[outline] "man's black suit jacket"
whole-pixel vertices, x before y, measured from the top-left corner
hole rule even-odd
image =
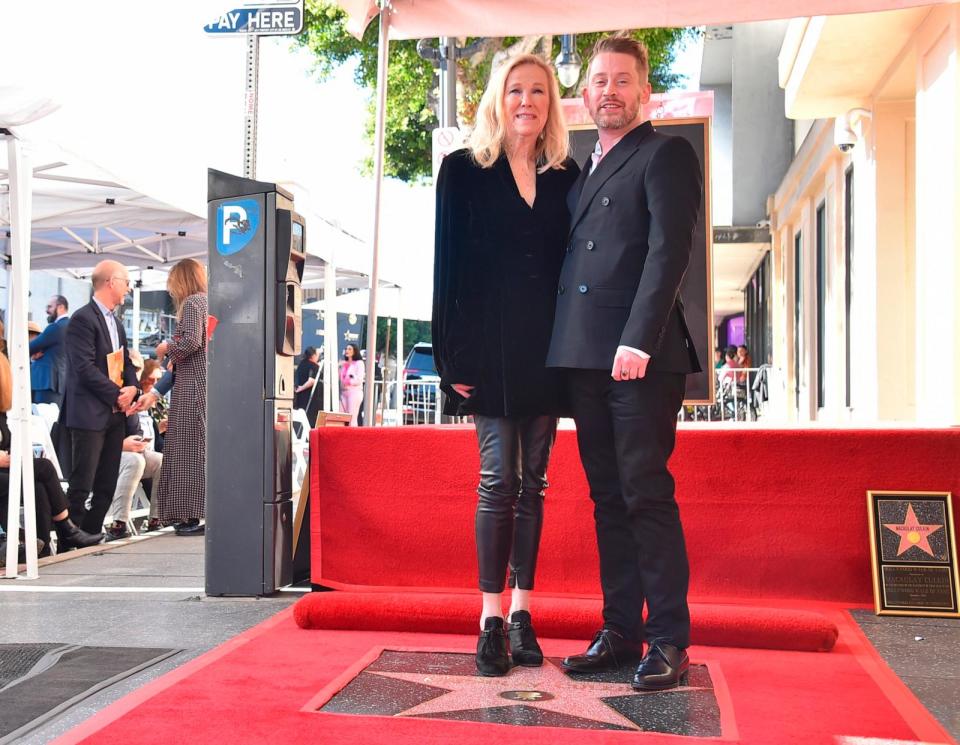
[[[589,159],[568,197],[572,218],[566,255],[561,274],[555,318],[547,366],[581,369],[611,369],[618,345],[640,349],[651,356],[648,370],[679,373],[699,372],[701,367],[684,318],[679,289],[690,258],[701,201],[702,173],[697,154],[684,138],[658,133],[648,121],[633,129],[605,155],[591,175]]]
[[[61,419],[68,428],[99,430],[106,428],[119,394],[119,387],[108,378],[107,355],[113,350],[106,321],[95,301],[91,300],[89,304],[76,311],[67,326],[65,344],[68,361],[67,382]],[[117,327],[119,341],[124,353],[123,385],[138,387],[136,370],[129,358],[126,338],[122,325],[118,320]]]

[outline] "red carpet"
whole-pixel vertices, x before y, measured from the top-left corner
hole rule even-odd
[[[306,595],[294,607],[294,617],[299,626],[306,629],[330,629],[376,631],[416,631],[424,633],[472,634],[476,628],[479,611],[479,595],[423,594],[416,595],[392,593],[325,592]],[[838,632],[834,623],[820,613],[800,610],[702,604],[691,606],[692,624],[692,643],[696,645],[808,651],[828,651],[833,648]],[[546,638],[589,639],[602,624],[599,600],[536,596],[534,608],[537,632]]]
[[[783,599],[872,604],[866,490],[951,490],[960,517],[960,430],[681,429],[671,466],[675,474],[692,570],[691,598],[711,602],[741,601],[757,605]],[[417,588],[427,592],[472,590],[477,586],[473,531],[478,465],[476,438],[471,427],[412,427],[395,429],[325,428],[312,431],[312,582],[341,589]],[[552,459],[536,589],[547,594],[596,595],[599,586],[592,511],[572,431],[560,431]]]
[[[442,744],[487,745],[492,742],[524,742],[533,745],[627,743],[650,745],[733,741],[748,745],[835,745],[837,735],[946,743],[953,741],[873,653],[850,619],[839,612],[833,619],[842,631],[835,652],[826,656],[782,651],[692,647],[692,662],[709,664],[724,683],[717,687],[724,737],[708,739],[622,732],[511,726],[454,721],[317,713],[303,708],[331,684],[344,685],[343,674],[376,647],[471,651],[475,637],[350,631],[303,631],[296,626],[288,610],[269,621],[108,707],[57,741],[133,745],[179,743],[368,743],[388,745]],[[581,650],[584,641],[544,640],[546,654],[558,656]]]

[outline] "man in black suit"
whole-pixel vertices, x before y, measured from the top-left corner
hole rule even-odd
[[[651,94],[646,49],[639,41],[615,36],[597,42],[582,96],[598,128],[599,141],[568,196],[572,219],[547,366],[566,368],[568,391],[577,429],[579,450],[593,500],[604,602],[604,625],[584,654],[566,658],[562,666],[569,672],[597,672],[640,660],[632,685],[639,690],[661,690],[686,682],[690,623],[687,596],[689,572],[682,527],[667,462],[674,447],[677,415],[683,401],[686,374],[701,370],[684,318],[679,288],[689,261],[702,195],[701,167],[695,151],[684,139],[659,133],[640,115]],[[646,601],[647,621],[641,616]]]
[[[113,313],[129,290],[129,277],[124,265],[107,259],[97,265],[92,275],[93,295],[91,302],[74,313],[67,327],[65,343],[68,360],[67,383],[61,420],[68,429],[71,441],[72,467],[67,494],[71,519],[88,532],[101,534],[104,518],[113,498],[118,477],[127,413],[139,394],[136,371],[129,357],[124,329]],[[121,385],[110,379],[107,356],[119,350],[122,354]],[[90,509],[84,507],[91,490],[93,494]]]

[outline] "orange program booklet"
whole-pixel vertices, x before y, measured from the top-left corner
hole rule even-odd
[[[111,381],[115,383],[118,387],[123,387],[124,352],[123,347],[106,355],[108,375]]]

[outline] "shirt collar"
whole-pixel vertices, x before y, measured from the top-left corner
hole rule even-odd
[[[96,304],[100,310],[102,314],[106,317],[108,315],[113,315],[113,311],[107,307],[102,303],[94,296],[93,300]]]

